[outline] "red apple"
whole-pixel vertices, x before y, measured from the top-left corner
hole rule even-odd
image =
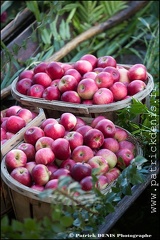
[[[73,69],[73,65],[68,63],[61,63],[61,65],[59,65],[63,68],[64,72],[64,74],[67,70],[72,69]]]
[[[37,164],[32,170],[31,175],[33,180],[36,185],[44,186],[49,180],[50,177],[50,173],[47,167],[43,164]]]
[[[100,190],[104,190],[107,186],[108,185],[108,181],[107,177],[103,175],[101,175],[97,176],[98,179],[96,183],[96,187]]]
[[[116,133],[116,129],[115,125],[111,120],[107,119],[103,119],[101,120],[96,124],[95,128],[101,131],[106,139],[106,137],[114,137],[115,131]]]
[[[54,179],[58,179],[62,176],[70,176],[70,171],[68,169],[64,168],[60,168],[55,171],[53,172],[52,173],[50,177],[50,180]]]
[[[92,129],[92,127],[88,125],[83,125],[79,127],[76,131],[78,132],[84,137],[87,132]]]
[[[82,99],[92,99],[92,98],[94,94],[98,89],[98,87],[94,80],[90,78],[87,78],[83,79],[79,82],[77,87],[77,91],[79,95]]]
[[[71,75],[65,75],[59,80],[58,84],[58,88],[62,94],[63,93],[66,91],[75,90],[76,90],[78,82],[77,84],[77,82],[76,78]]]
[[[31,175],[29,171],[24,167],[18,167],[14,169],[13,169],[11,173],[10,174],[12,178],[13,178],[20,183],[26,186],[30,187],[32,183]]]
[[[124,68],[120,68],[122,69],[118,69],[119,74],[120,74],[119,82],[121,82],[127,86],[130,82],[128,75],[128,70]]]
[[[52,80],[63,78],[61,77],[64,75],[64,71],[62,67],[56,62],[50,62],[46,68],[46,72],[50,77]]]
[[[40,98],[42,97],[44,89],[45,89],[42,85],[38,84],[34,84],[28,89],[27,94],[28,96]]]
[[[71,170],[71,175],[73,179],[79,182],[84,178],[88,176],[91,176],[92,169],[90,165],[86,163],[76,163]]]
[[[30,122],[32,120],[32,116],[33,116],[31,111],[30,110],[26,108],[23,108],[19,110],[16,114],[16,116],[20,117],[25,120],[26,124]]]
[[[71,153],[70,144],[69,146],[69,141],[67,139],[61,138],[59,138],[55,140],[52,145],[52,149],[54,153],[56,158],[60,160],[65,160],[69,158]]]
[[[72,68],[73,69],[67,69],[69,70],[65,71],[64,76],[67,75],[72,75],[77,81],[78,84],[82,77],[81,76],[81,75],[76,69]]]
[[[50,86],[54,86],[54,87],[58,88],[58,83],[60,80],[61,79],[56,79],[52,81],[50,85]]]
[[[94,156],[92,149],[90,147],[83,145],[77,147],[72,151],[71,158],[76,162],[86,162],[91,158]]]
[[[89,72],[93,70],[92,64],[88,61],[86,60],[79,60],[74,63],[74,68],[82,75],[83,75],[87,72]]]
[[[43,92],[42,97],[43,98],[46,100],[60,100],[61,94],[58,88],[53,86],[51,86],[47,87]]]
[[[5,129],[1,127],[1,141],[5,139],[7,139],[6,130]]]
[[[47,183],[44,188],[46,189],[44,190],[49,189],[56,189],[58,186],[58,179],[51,179],[53,180],[49,180]]]
[[[18,106],[14,105],[16,106],[12,106],[6,109],[5,117],[9,117],[15,115],[16,115],[17,112],[21,109],[23,108],[20,106]]]
[[[80,182],[80,183],[82,190],[87,191],[88,191],[92,190],[93,186],[93,183],[92,176],[86,176],[88,177],[84,177]]]
[[[86,54],[82,56],[81,59],[82,60],[86,60],[90,62],[93,68],[95,68],[97,65],[97,57],[92,54]]]
[[[24,78],[24,79],[19,80],[16,85],[16,90],[22,94],[27,95],[27,92],[29,88],[30,88],[32,84],[32,80],[28,78]]]
[[[93,149],[96,149],[101,147],[104,141],[104,137],[103,133],[99,130],[94,128],[95,129],[90,129],[84,136],[84,144],[88,146]]]
[[[35,144],[37,140],[45,135],[43,130],[39,127],[35,126],[31,127],[29,127],[24,133],[24,141],[33,145],[35,145]]]
[[[64,137],[64,138],[68,140],[70,145],[71,150],[72,152],[74,148],[75,149],[78,145],[79,146],[83,145],[83,138],[82,134],[78,133],[80,132],[75,131],[71,131],[67,133]]]
[[[142,64],[134,64],[128,71],[128,76],[130,80],[131,81],[135,80],[139,80],[146,81],[147,79],[147,72],[146,67]]]
[[[71,131],[75,126],[77,122],[77,119],[75,115],[71,113],[67,112],[63,113],[60,117],[59,123],[64,126],[64,127],[66,131]]]
[[[116,67],[117,64],[115,59],[111,56],[101,56],[103,57],[99,57],[97,61],[97,67],[101,67],[104,68],[108,66]]]
[[[15,134],[10,132],[6,132],[6,134],[7,140],[11,139]]]
[[[120,78],[120,74],[118,69],[114,67],[108,66],[109,67],[105,67],[103,71],[106,72],[110,73],[113,79],[113,83],[116,82],[118,82]]]
[[[47,165],[53,163],[53,162],[55,159],[55,155],[52,150],[51,148],[45,147],[46,148],[42,148],[36,151],[35,158],[35,162],[38,164],[42,164]]]
[[[51,173],[57,170],[58,168],[58,167],[55,163],[54,161],[53,163],[52,163],[48,165],[46,165],[46,166]]]
[[[27,162],[25,166],[28,170],[30,173],[31,175],[32,169],[36,166],[36,162],[34,161],[29,161],[31,162]]]
[[[92,71],[93,72],[88,72],[83,75],[82,79],[89,78],[93,79],[94,81],[97,75],[97,73]]]
[[[5,157],[5,163],[7,167],[9,170],[13,170],[15,168],[20,167],[24,167],[27,161],[27,157],[25,153],[22,150],[18,149],[13,149],[8,152],[7,153]]]
[[[109,138],[105,138],[103,143],[102,148],[104,148],[108,149],[113,152],[116,153],[119,149],[119,145],[118,141],[114,138],[113,137],[111,138],[107,137]]]
[[[26,126],[26,124],[25,120],[18,116],[13,116],[15,115],[11,116],[7,119],[6,123],[6,127],[7,131],[8,131],[15,134],[16,133],[24,127]]]
[[[42,72],[46,72],[46,68],[48,64],[49,63],[43,62],[40,63],[36,66],[35,66],[33,70],[34,71],[34,75],[35,74]]]
[[[25,70],[23,71],[19,74],[18,81],[22,79],[27,78],[32,79],[34,75],[34,71],[32,70]]]
[[[97,169],[96,175],[101,175],[105,173],[109,170],[109,165],[107,161],[106,161],[104,157],[99,155],[100,156],[96,155],[98,156],[95,156],[89,159],[87,163],[93,168],[91,169]]]
[[[74,126],[73,131],[75,131],[81,126],[86,125],[85,121],[83,121],[85,120],[80,117],[77,117],[76,115],[77,121],[75,127]]]
[[[65,133],[65,128],[62,124],[56,123],[55,124],[49,123],[51,124],[47,124],[44,128],[44,132],[46,136],[51,138],[55,140],[55,139],[62,138],[64,137]]]
[[[44,191],[45,187],[44,189],[44,186],[36,185],[38,184],[33,184],[30,188],[34,190],[36,190],[42,192],[40,191]]]
[[[135,150],[135,145],[131,142],[126,140],[122,140],[124,141],[119,142],[119,149],[127,148],[128,149],[132,151],[133,154]]]
[[[108,149],[101,149],[97,151],[96,156],[101,156],[108,162],[109,168],[112,168],[116,166],[117,162],[117,158],[116,154],[111,151]]]
[[[104,174],[104,175],[107,179],[108,184],[109,184],[118,178],[121,172],[120,171],[117,167],[112,168],[111,170]]]
[[[81,103],[81,99],[77,92],[75,91],[71,91],[73,90],[69,91],[65,91],[63,94],[62,92],[61,99],[59,100],[67,102],[76,103],[80,104]]]
[[[83,99],[81,103],[83,104],[92,105],[93,104],[93,100],[91,99],[85,99],[84,101]]]
[[[119,101],[122,100],[126,97],[128,92],[127,93],[127,89],[126,85],[121,82],[115,82],[110,88],[111,92],[112,91],[114,98],[115,101]]]
[[[106,117],[102,115],[99,115],[95,117],[92,121],[90,125],[93,129],[99,121],[103,119],[106,119]]]
[[[127,139],[128,138],[128,134],[126,130],[116,126],[115,129],[116,127],[115,135],[114,133],[114,138],[119,142]]]
[[[48,119],[44,119],[43,122],[42,122],[40,127],[44,130],[45,126],[48,124],[52,123],[53,124],[58,123],[58,121],[54,118],[46,118]]]
[[[34,146],[32,144],[23,142],[21,143],[19,143],[21,144],[17,146],[17,149],[19,149],[23,151],[26,155],[27,157],[27,161],[30,162],[28,161],[33,161],[35,158],[35,151],[36,153]]]
[[[134,80],[128,84],[127,87],[128,91],[128,95],[132,96],[141,91],[145,89],[146,88],[146,84],[141,80]]]
[[[93,69],[94,72],[98,74],[99,73],[103,71],[105,69],[101,67],[97,67]]]
[[[113,79],[112,75],[108,72],[102,72],[98,73],[94,80],[96,83],[99,89],[100,88],[108,88],[112,86],[113,84]]]
[[[122,149],[118,149],[120,150],[116,153],[118,161],[117,164],[118,167],[122,169],[128,166],[129,166],[129,165],[131,161],[134,157],[134,155],[131,150],[127,149],[128,148],[124,148]]]
[[[33,77],[32,82],[33,80],[33,84],[39,84],[43,86],[45,88],[49,86],[50,86],[50,85],[52,81],[52,80],[47,73],[43,72],[38,72],[40,73],[36,73]]]
[[[47,148],[45,147],[49,148],[52,148],[52,143],[55,141],[51,138],[46,136],[44,136],[40,138],[36,141],[35,146],[36,151],[37,151],[42,148]]]
[[[113,102],[114,98],[113,94],[109,89],[105,88],[100,88],[94,93],[93,98],[93,104],[101,105],[102,104],[108,104]]]
[[[63,163],[60,164],[60,168],[65,168],[70,171],[71,171],[72,167],[74,166],[76,162],[72,159],[67,159],[61,162]]]

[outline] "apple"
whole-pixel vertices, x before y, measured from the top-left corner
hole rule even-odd
[[[127,85],[128,95],[132,96],[137,93],[145,89],[146,87],[145,81],[144,83],[142,80],[134,80]]]
[[[93,105],[93,100],[91,99],[84,99],[86,100],[82,100],[81,104],[82,102],[82,104]]]
[[[52,81],[52,80],[47,73],[43,72],[38,72],[40,73],[36,73],[33,77],[32,80],[34,85],[35,84],[39,84],[43,86],[45,88],[49,86],[50,86],[50,85]]]
[[[57,170],[58,168],[58,167],[55,163],[54,161],[53,163],[52,163],[48,165],[46,165],[46,166],[51,173]]]
[[[20,183],[26,186],[30,187],[32,183],[31,175],[27,168],[23,167],[18,167],[14,169],[13,169],[11,173],[10,174],[12,178],[13,178]]]
[[[37,66],[35,66],[33,70],[34,71],[34,75],[35,74],[42,72],[46,73],[46,68],[48,64],[49,63],[44,62],[40,62]]]
[[[18,147],[16,148],[21,150],[26,154],[27,158],[27,162],[32,161],[35,159],[35,151],[36,153],[35,148],[32,144],[23,142],[21,143],[17,146]]]
[[[42,192],[42,190],[43,192],[45,188],[43,187],[45,186],[40,186],[36,184],[32,184],[34,185],[30,186],[31,189]]]
[[[44,188],[45,190],[48,189],[56,189],[58,186],[58,179],[52,179],[53,180],[49,180],[47,183]]]
[[[134,64],[133,67],[132,65],[128,71],[128,76],[130,80],[130,81],[137,80],[146,81],[147,79],[147,72],[146,67],[142,64]]]
[[[58,82],[61,80],[59,79],[55,79],[54,81],[53,79],[50,85],[50,86],[54,86],[54,87],[58,88]]]
[[[10,132],[6,132],[6,134],[7,140],[11,139],[15,134]]]
[[[46,100],[51,100],[49,101],[56,100],[60,100],[61,94],[58,88],[53,86],[48,86],[48,87],[44,89],[42,96],[42,98],[44,98]]]
[[[99,57],[97,60],[97,67],[101,67],[104,68],[108,66],[116,67],[117,64],[115,59],[111,56],[101,56],[103,57]]]
[[[41,98],[44,90],[45,89],[44,86],[43,86],[39,84],[34,84],[28,89],[27,93],[27,97],[28,96],[34,97]]]
[[[7,139],[6,130],[5,129],[1,127],[1,141],[5,139]]]
[[[91,148],[85,145],[82,145],[77,147],[72,151],[71,158],[76,162],[86,162],[91,158],[94,156],[93,151]]]
[[[70,131],[63,137],[68,140],[70,145],[71,150],[72,152],[74,148],[75,149],[78,145],[79,146],[83,145],[83,138],[82,134],[78,133],[80,132],[74,131]]]
[[[7,167],[9,170],[13,170],[15,168],[20,167],[24,167],[27,161],[27,157],[25,153],[22,150],[18,149],[13,149],[8,152],[7,153],[5,157],[5,163]]]
[[[94,128],[95,129],[90,129],[84,136],[84,144],[88,146],[93,149],[96,149],[101,147],[104,141],[104,137],[103,133],[99,130]]]
[[[98,156],[95,156],[89,159],[87,163],[93,168],[91,169],[97,169],[96,175],[101,175],[105,173],[109,170],[109,165],[107,161],[106,161],[104,157],[99,155],[100,156],[96,155]]]
[[[82,76],[87,72],[89,72],[93,70],[92,64],[88,61],[86,60],[81,60],[83,59],[79,60],[74,63],[74,67]]]
[[[32,115],[32,120],[38,116],[39,114],[35,112],[31,111]]]
[[[82,60],[86,60],[90,62],[92,66],[93,69],[96,68],[97,64],[97,57],[92,54],[87,54],[83,55],[80,59]]]
[[[64,127],[66,131],[71,131],[75,126],[77,122],[77,119],[75,115],[71,113],[67,112],[63,113],[60,117],[59,123],[64,126]]]
[[[59,138],[63,138],[65,134],[65,128],[62,124],[56,123],[54,124],[51,123],[47,124],[44,128],[44,132],[46,136],[52,138],[54,140],[58,139]]]
[[[49,117],[51,118],[44,119],[42,123],[41,122],[41,126],[40,126],[43,131],[45,127],[47,124],[53,123],[52,124],[58,123],[58,122],[55,118]]]
[[[34,75],[34,71],[32,70],[25,70],[23,71],[19,74],[18,81],[22,79],[27,78],[32,79]]]
[[[64,168],[60,168],[55,171],[51,173],[53,174],[50,175],[50,180],[54,179],[58,179],[62,176],[70,176],[70,171],[68,169]]]
[[[17,114],[15,113],[19,112],[17,111],[23,108],[20,106],[15,106],[17,105],[13,106],[12,106],[6,109],[5,116],[5,117],[9,117],[15,115]]]
[[[107,177],[103,175],[101,175],[97,176],[97,178],[96,186],[99,190],[103,190],[107,187],[108,183],[108,181]]]
[[[63,101],[67,102],[76,103],[80,104],[81,103],[81,99],[77,92],[75,91],[69,90],[71,91],[65,91],[65,92],[61,94],[61,96],[60,100]]]
[[[52,80],[63,78],[61,77],[64,75],[64,71],[62,67],[56,62],[52,62],[48,63],[48,64],[46,68],[46,72],[50,77]]]
[[[107,119],[103,119],[101,120],[96,124],[95,128],[101,131],[106,139],[106,137],[114,137],[115,131],[116,133],[116,129],[115,125],[111,120]]]
[[[101,105],[102,104],[108,104],[113,102],[114,98],[113,93],[107,88],[100,88],[94,93],[93,98],[93,104]]]
[[[37,151],[42,148],[47,148],[45,147],[49,148],[52,148],[52,143],[55,141],[51,138],[46,136],[44,136],[40,138],[36,141],[35,146],[36,151]]]
[[[117,155],[110,150],[108,149],[103,149],[105,148],[98,150],[96,154],[94,155],[97,156],[101,156],[108,162],[109,168],[112,168],[116,166],[117,162]]]
[[[66,63],[61,63],[61,65],[60,65],[63,69],[64,71],[64,75],[66,71],[70,69],[74,69],[73,68],[72,64]]]
[[[50,178],[50,174],[51,174],[48,169],[44,164],[37,164],[32,170],[31,175],[33,180],[36,185],[44,186],[49,180]]]
[[[65,168],[70,171],[71,171],[72,168],[76,162],[72,159],[67,159],[61,162],[63,163],[60,164],[60,168]]]
[[[119,149],[123,149],[126,148],[132,151],[133,154],[135,150],[135,145],[131,142],[126,140],[122,140],[124,141],[119,142]]]
[[[22,94],[27,95],[27,92],[29,88],[30,88],[32,84],[32,80],[28,78],[24,78],[24,79],[19,80],[16,85],[16,90]]]
[[[95,80],[95,79],[97,75],[97,73],[92,71],[93,72],[88,72],[83,75],[82,78],[83,79],[87,78],[91,78],[91,79]]]
[[[42,148],[36,151],[35,158],[35,162],[38,164],[45,164],[43,165],[51,164],[55,159],[55,155],[50,147],[49,148],[47,147],[43,148]]]
[[[62,94],[63,93],[66,91],[73,90],[73,91],[76,90],[78,82],[77,84],[77,82],[76,78],[71,75],[65,75],[59,80],[58,84],[58,88]]]
[[[99,89],[100,88],[108,88],[112,86],[113,84],[113,79],[112,75],[108,72],[103,72],[105,71],[98,73],[94,80],[96,83]]]
[[[122,69],[118,69],[119,74],[120,74],[119,82],[121,82],[127,86],[130,82],[128,75],[128,70],[124,68],[120,68]]]
[[[101,67],[97,67],[93,69],[93,72],[97,73],[97,74],[103,71],[105,69]]]
[[[31,111],[30,110],[26,108],[23,108],[19,110],[16,114],[16,116],[21,117],[23,119],[25,119],[23,120],[27,123],[26,124],[30,122],[32,120],[32,116],[33,116]]]
[[[76,69],[72,68],[73,69],[67,69],[69,70],[65,71],[64,76],[67,75],[72,75],[77,81],[77,83],[79,83],[82,77],[81,75]]]
[[[103,144],[102,143],[102,148],[104,148],[108,149],[113,152],[116,153],[119,149],[119,144],[117,140],[115,138],[111,137],[112,138],[109,137],[107,138],[105,138]]]
[[[11,116],[7,119],[6,123],[6,127],[7,131],[8,131],[15,134],[16,133],[24,127],[26,126],[26,124],[25,120],[18,116],[13,116],[15,115]]]
[[[87,78],[83,79],[79,82],[77,87],[77,91],[79,95],[82,99],[92,99],[92,98],[94,94],[98,89],[98,87],[94,80],[90,78]]]
[[[52,145],[52,149],[54,153],[56,158],[60,160],[65,160],[69,158],[71,154],[71,150],[70,148],[69,141],[67,139],[61,138],[59,138],[55,140]]]
[[[79,162],[75,164],[71,170],[71,176],[74,180],[79,182],[84,178],[88,176],[91,176],[92,170],[91,166],[87,163],[81,163]]]
[[[127,93],[127,86],[121,82],[115,82],[110,88],[111,92],[112,91],[114,98],[115,101],[119,101],[124,99],[127,95],[128,91]]]
[[[121,128],[117,126],[114,128],[116,128],[115,135],[114,133],[114,138],[119,142],[127,139],[128,138],[128,134],[126,130]]]
[[[71,130],[75,131],[80,127],[86,125],[85,120],[80,117],[76,116],[77,120],[76,124],[74,128]]]
[[[118,82],[120,78],[120,74],[118,69],[114,67],[110,66],[106,67],[105,67],[103,71],[106,72],[110,73],[113,79],[113,83],[116,82]]]
[[[134,157],[134,156],[133,152],[129,149],[125,148],[121,149],[118,149],[120,150],[116,153],[118,161],[117,162],[117,167],[121,169],[125,168],[125,167],[129,166],[129,165],[131,161]]]
[[[76,131],[78,132],[84,137],[87,132],[92,129],[92,127],[88,125],[83,125],[79,127],[79,129],[78,127]]]
[[[35,126],[31,127],[29,127],[24,133],[24,141],[33,145],[35,145],[35,144],[37,140],[45,135],[44,131],[39,127]]]
[[[31,175],[32,169],[36,166],[36,162],[34,161],[29,161],[31,162],[27,162],[25,166],[28,170],[30,173]]]
[[[80,182],[80,183],[82,190],[87,191],[88,191],[92,190],[93,186],[93,183],[92,176],[86,176],[88,177],[84,177]]]
[[[113,167],[115,168],[109,169],[111,170],[104,174],[104,175],[107,179],[108,184],[112,183],[112,182],[118,178],[121,172],[120,171],[117,167]]]
[[[90,125],[93,129],[99,121],[103,119],[106,119],[106,117],[102,115],[99,115],[94,118],[93,119],[91,122],[91,123]]]

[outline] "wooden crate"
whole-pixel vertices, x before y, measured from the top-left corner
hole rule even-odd
[[[61,101],[57,101],[55,100],[51,101],[40,98],[30,97],[24,95],[19,93],[16,89],[16,86],[18,79],[15,79],[12,84],[12,88],[11,92],[13,97],[18,101],[20,101],[23,105],[43,107],[44,111],[45,109],[48,114],[48,117],[58,117],[60,116],[62,112],[70,112],[75,114],[76,115],[87,117],[87,116],[91,117],[95,117],[101,114],[114,121],[116,118],[116,111],[124,108],[132,104],[132,97],[127,99],[115,102],[108,104],[97,105],[79,104],[72,103]],[[152,75],[147,72],[148,78],[146,82],[146,88],[133,96],[136,99],[144,102],[145,104],[145,101],[154,87],[154,84]],[[132,66],[130,65],[126,65],[118,64],[128,69]]]
[[[30,188],[21,184],[12,178],[8,172],[5,163],[5,156],[2,160],[1,166],[2,178],[9,188],[9,191],[14,211],[16,218],[17,219],[21,221],[25,218],[28,217],[39,219],[41,219],[45,216],[50,216],[51,212],[51,203],[55,204],[57,203],[57,199],[54,195],[50,195],[42,199],[39,196],[39,191]],[[128,140],[135,144],[136,150],[136,155],[143,155],[143,152],[136,138],[134,137],[128,132]],[[75,197],[84,203],[84,201],[95,201],[95,196],[88,193],[86,193],[85,198],[83,195],[83,199],[81,196],[77,197]],[[114,182],[102,191],[104,194],[109,191],[110,191],[112,184],[116,184]],[[86,123],[90,124],[93,119],[91,118],[83,118],[86,122]],[[67,200],[69,199],[64,199],[62,204],[72,204]]]

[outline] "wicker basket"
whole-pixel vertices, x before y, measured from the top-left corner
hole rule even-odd
[[[94,105],[80,104],[70,103],[62,101],[51,101],[40,98],[28,97],[24,95],[19,93],[16,89],[16,86],[18,79],[15,79],[12,84],[12,88],[11,92],[13,97],[24,105],[41,107],[44,109],[51,110],[53,114],[53,117],[59,117],[58,112],[71,112],[77,115],[77,114],[83,116],[95,117],[100,114],[102,114],[109,118],[109,119],[114,120],[113,113],[120,109],[122,109],[128,106],[132,103],[132,97],[127,99],[108,104],[98,105]],[[148,97],[150,93],[153,89],[154,88],[154,84],[152,75],[147,72],[148,78],[147,82],[147,87],[143,90],[134,95],[133,97],[138,100],[143,100],[147,97]],[[120,65],[128,69],[132,66],[129,65]]]
[[[39,192],[23,185],[18,182],[11,177],[7,170],[5,163],[5,156],[2,160],[1,167],[1,172],[3,181],[8,185],[11,198],[14,211],[17,220],[22,220],[27,217],[29,217],[39,219],[43,218],[46,214],[48,217],[51,213],[51,203],[56,204],[57,202],[57,198],[53,195],[43,198],[43,200],[39,198]],[[136,148],[136,155],[143,155],[143,152],[135,137],[133,137],[128,131],[128,140],[135,144]],[[84,204],[90,201],[95,201],[95,195],[87,193],[82,197],[80,196],[75,198],[77,199],[83,204]],[[111,190],[111,186],[116,183],[114,182],[102,191],[104,194]],[[92,118],[82,118],[87,122],[85,123],[90,124],[92,120]],[[72,204],[68,200],[67,198],[66,201],[64,199],[63,204]]]

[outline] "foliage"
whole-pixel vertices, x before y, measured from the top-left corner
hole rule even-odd
[[[141,183],[145,181],[145,177],[148,172],[147,168],[143,167],[144,163],[148,160],[141,156],[137,156],[134,160],[133,158],[131,165],[123,170],[122,173],[114,184],[110,186],[107,192],[104,194],[96,188],[89,192],[90,196],[94,197],[87,197],[86,192],[82,191],[78,182],[71,182],[70,177],[61,177],[59,180],[58,188],[52,192],[52,190],[47,190],[39,194],[41,200],[43,201],[43,199],[51,194],[53,194],[54,201],[52,205],[51,217],[45,216],[42,220],[38,221],[35,219],[26,218],[23,222],[18,221],[14,219],[9,224],[9,219],[5,216],[2,220],[1,225],[2,229],[1,235],[2,239],[70,239],[71,235],[73,237],[77,233],[81,233],[90,234],[98,232],[98,227],[102,224],[106,216],[110,213],[114,211],[115,207],[120,200],[126,195],[132,195],[132,187],[133,185]],[[63,186],[67,186],[68,192],[64,190]],[[94,174],[93,177],[95,184],[97,180]],[[78,192],[80,193],[79,197],[74,194]],[[65,204],[64,199],[66,199],[68,204]],[[86,199],[83,198],[86,196]]]

